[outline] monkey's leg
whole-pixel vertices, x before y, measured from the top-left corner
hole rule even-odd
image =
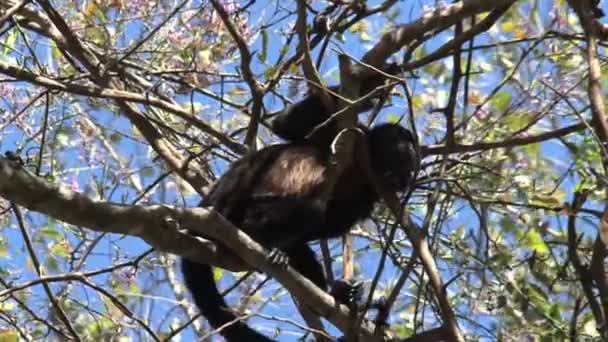
[[[309,199],[305,199],[292,197],[271,196],[253,198],[247,205],[243,217],[242,229],[257,241],[267,247],[283,249],[288,246],[305,242],[312,240],[312,236],[316,230],[323,226],[325,218],[323,206],[314,202]]]
[[[314,251],[305,243],[293,245],[283,250],[289,258],[289,265],[295,269],[308,279],[310,280],[323,290],[327,291],[327,284],[322,265],[317,260]]]
[[[294,245],[284,249],[285,254],[289,257],[289,265],[295,269],[322,289],[326,291],[328,287],[322,265],[318,262],[314,252],[306,243]],[[361,299],[363,294],[363,282],[353,282],[342,280],[336,280],[330,290],[330,294],[339,302],[343,304],[350,305],[358,303]]]

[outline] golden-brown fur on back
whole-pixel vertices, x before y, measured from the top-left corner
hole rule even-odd
[[[255,193],[260,194],[270,193],[276,196],[285,196],[294,195],[300,197],[308,196],[312,194],[316,194],[321,188],[326,167],[319,152],[310,146],[303,145],[283,150],[279,156],[274,160],[267,173],[256,187]]]

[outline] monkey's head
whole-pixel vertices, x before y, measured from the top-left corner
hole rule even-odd
[[[413,135],[410,131],[399,125],[390,123],[380,125],[373,128],[368,132],[368,143],[370,155],[370,161],[372,170],[388,188],[393,191],[402,191],[406,190],[411,181],[417,160],[417,154]]]

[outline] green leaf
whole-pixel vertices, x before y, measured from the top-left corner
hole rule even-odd
[[[411,327],[411,324],[407,324],[401,323],[403,324],[394,324],[396,325],[391,324],[391,331],[392,331],[399,337],[403,338],[410,337],[414,332]]]
[[[534,194],[530,200],[532,204],[550,207],[561,207],[563,202],[557,195],[558,194],[550,195]]]
[[[115,132],[109,135],[109,138],[111,142],[116,143],[120,142],[122,139],[122,135],[119,134]]]
[[[427,55],[427,52],[424,45],[421,45],[421,46],[415,49],[412,55],[412,58],[415,60],[421,59],[423,57]]]
[[[521,174],[514,177],[513,178],[513,183],[520,186],[520,187],[525,188],[532,186],[533,182],[532,176]]]
[[[445,74],[447,68],[446,68],[444,63],[438,62],[433,62],[435,63],[430,63],[424,66],[424,71],[428,73],[433,76],[439,76]]]
[[[0,331],[0,342],[18,342],[19,340],[19,335],[17,331],[15,330],[2,330],[4,331]]]
[[[258,58],[262,63],[266,62],[268,50],[268,43],[269,39],[267,30],[263,30],[261,31],[262,41],[262,51],[258,54]]]
[[[63,133],[57,133],[56,136],[56,142],[59,148],[60,147],[64,147],[68,146],[69,140],[70,142],[70,138],[67,134]]]
[[[516,25],[514,21],[509,20],[502,23],[501,26],[502,30],[508,33],[508,32],[512,32],[515,29]]]
[[[494,107],[500,112],[505,112],[508,108],[511,103],[512,97],[512,96],[511,92],[505,91],[500,91],[496,93],[496,95],[492,98],[491,102]]]
[[[96,319],[94,323],[89,325],[88,330],[89,334],[93,337],[96,338],[101,336],[105,333],[104,332],[108,331],[114,327],[114,326],[113,322],[108,319],[103,317],[98,317],[100,318]]]
[[[535,305],[545,305],[547,301],[548,298],[546,293],[536,286],[533,286],[533,284],[527,284],[524,291],[526,295]]]
[[[50,256],[46,259],[46,268],[53,273],[56,273],[60,271],[60,267],[57,258]]]
[[[387,116],[387,121],[391,123],[395,123],[399,122],[400,118],[400,116],[396,114],[392,113],[388,113]]]
[[[62,238],[62,234],[51,226],[47,225],[40,229],[39,232],[40,234],[45,236],[46,237],[56,241]]]
[[[269,66],[269,67],[265,69],[264,74],[265,77],[269,79],[273,77],[273,76],[276,72],[277,71],[277,67],[275,66]]]
[[[9,248],[8,244],[6,240],[3,236],[0,236],[0,257],[5,257],[9,256]]]
[[[550,317],[554,319],[554,320],[558,320],[558,321],[562,319],[561,314],[562,311],[560,307],[559,303],[554,303],[553,305],[552,303],[549,313]]]
[[[11,302],[4,302],[0,303],[0,312],[8,312],[13,310],[15,306],[15,304]],[[0,342],[2,341],[0,338]]]
[[[222,278],[223,274],[223,270],[221,268],[215,267],[213,269],[213,276],[215,281],[217,282]]]
[[[18,31],[16,30],[10,30],[5,40],[4,44],[3,53],[3,57],[8,55],[12,50],[14,50],[17,40],[18,36]]]
[[[542,255],[548,253],[548,248],[539,232],[534,229],[529,229],[522,238],[522,243],[524,247],[529,248],[533,250]]]
[[[142,169],[141,168],[140,176],[143,177],[150,177],[154,176],[155,172],[155,169],[151,167],[147,167]]]
[[[533,143],[533,144],[529,144],[524,146],[524,150],[529,154],[533,156],[537,156],[540,152],[541,143]],[[527,121],[528,120],[524,121],[527,122]]]
[[[504,122],[507,127],[509,131],[518,131],[524,128],[529,123],[532,118],[530,113],[526,112],[517,112],[507,115]],[[508,99],[502,99],[509,102],[499,105],[505,107],[498,111],[504,112],[508,107],[510,103],[510,94]],[[499,106],[495,104],[498,107]]]
[[[50,253],[55,256],[63,257],[64,258],[68,258],[70,255],[71,250],[70,250],[68,241],[67,240],[63,240],[63,241],[53,244],[50,250]]]
[[[514,220],[513,217],[504,215],[503,217],[502,215],[499,221],[499,224],[503,229],[504,230],[508,232],[516,232],[518,228],[518,226]]]

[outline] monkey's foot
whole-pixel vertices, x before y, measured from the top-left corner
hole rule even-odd
[[[268,258],[269,262],[273,265],[278,266],[285,268],[287,267],[289,263],[289,259],[288,255],[279,249],[277,248],[273,248],[270,252],[268,256]]]
[[[358,304],[362,299],[364,290],[362,281],[340,279],[335,281],[332,286],[330,293],[335,299],[338,302],[345,305],[350,306]]]
[[[375,324],[378,326],[382,326],[382,328],[387,329],[390,325],[388,322],[389,311],[387,300],[385,297],[380,297],[373,302],[371,306],[372,309],[376,309],[377,312],[375,320]]]

